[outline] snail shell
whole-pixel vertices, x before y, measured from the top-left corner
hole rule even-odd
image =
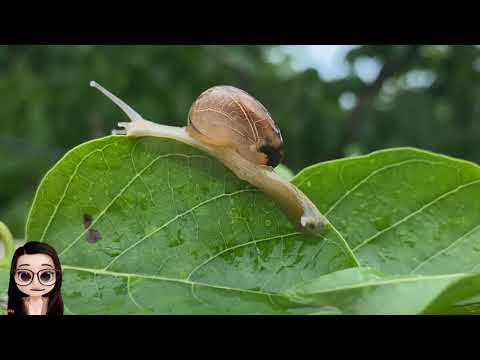
[[[225,146],[234,148],[242,157],[256,164],[275,167],[280,163],[283,157],[283,141],[280,131],[274,122],[266,108],[257,100],[249,94],[242,90],[231,86],[215,86],[205,91],[195,100],[190,109],[188,116],[187,130],[191,136],[202,142],[217,146]]]

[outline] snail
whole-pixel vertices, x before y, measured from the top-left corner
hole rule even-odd
[[[286,214],[291,222],[303,233],[318,236],[328,220],[323,216],[309,198],[298,188],[278,175],[273,168],[277,166],[283,157],[283,140],[280,132],[265,107],[256,99],[244,91],[231,86],[215,86],[201,93],[189,110],[187,123],[185,127],[162,125],[145,119],[124,102],[97,83],[91,80],[90,85],[100,91],[124,111],[132,122],[118,122],[122,130],[112,130],[112,134],[135,137],[150,136],[169,138],[182,142],[206,152],[223,163],[237,176],[267,194]]]

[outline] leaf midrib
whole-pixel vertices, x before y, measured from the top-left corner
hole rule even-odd
[[[408,283],[420,281],[439,280],[445,280],[451,278],[458,278],[460,279],[465,277],[472,276],[472,274],[464,273],[454,273],[452,274],[432,275],[428,276],[420,275],[421,276],[408,277],[397,279],[384,280],[376,281],[370,281],[358,284],[327,288],[322,290],[316,291],[312,291],[311,294],[316,294],[329,293],[337,291],[342,291],[355,289],[360,288],[372,287],[386,285],[396,285],[404,283]]]
[[[236,288],[193,281],[185,279],[174,278],[166,277],[155,275],[141,274],[137,273],[128,273],[116,272],[100,269],[81,267],[65,265],[61,265],[63,270],[70,270],[87,272],[92,273],[96,275],[101,275],[132,278],[136,278],[157,280],[169,282],[173,282],[180,283],[192,286],[200,286],[218,289],[236,291],[248,293],[251,293],[268,296],[275,296],[279,297],[283,296],[282,293],[273,293],[262,291],[244,289],[240,288]]]
[[[61,267],[65,270],[72,270],[92,273],[96,275],[112,276],[119,277],[149,279],[170,282],[180,283],[194,287],[202,287],[246,293],[251,293],[265,296],[288,297],[292,294],[292,290],[281,291],[274,293],[270,292],[229,287],[184,279],[166,277],[155,275],[132,273],[126,273],[107,271],[106,270],[65,265]],[[331,293],[339,291],[345,291],[363,288],[383,286],[392,286],[407,283],[421,282],[433,280],[438,280],[459,279],[471,276],[473,274],[461,273],[455,273],[453,274],[446,274],[438,275],[406,277],[398,279],[393,279],[374,281],[367,281],[363,283],[328,288],[303,294],[314,294],[312,295]],[[302,293],[298,291],[294,291],[297,295]]]

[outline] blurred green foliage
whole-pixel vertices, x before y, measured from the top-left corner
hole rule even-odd
[[[324,81],[315,69],[294,72],[289,58],[273,63],[268,59],[273,46],[71,46],[0,46],[0,219],[8,225],[17,239],[23,237],[25,219],[37,186],[43,175],[66,151],[85,141],[108,134],[117,122],[127,119],[112,103],[89,87],[89,80],[96,80],[126,101],[146,118],[164,124],[183,126],[191,103],[204,90],[214,85],[227,84],[242,88],[256,97],[266,106],[281,129],[285,144],[284,164],[295,172],[306,166],[325,160],[364,153],[383,148],[402,146],[413,146],[470,160],[480,163],[480,150],[478,138],[480,134],[480,47],[472,45],[434,46],[394,45],[361,46],[350,51],[347,56],[351,72],[340,80]],[[380,74],[373,82],[365,83],[355,71],[356,62],[373,57],[381,64]],[[353,98],[353,108],[341,107],[339,99],[346,94]]]

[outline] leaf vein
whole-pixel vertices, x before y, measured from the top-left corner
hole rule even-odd
[[[130,299],[140,310],[144,310],[143,307],[138,304],[134,298],[132,293],[131,290],[130,283],[131,285],[131,276],[127,276],[127,289],[128,295]]]
[[[271,237],[260,239],[250,241],[230,247],[219,252],[206,260],[193,269],[187,277],[186,280],[190,280],[191,276],[196,272],[202,267],[216,258],[228,252],[236,249],[254,244],[256,245],[257,243],[267,241],[274,240],[279,238],[282,239],[295,236],[296,235],[301,235],[301,232],[293,232],[293,233],[278,235]]]
[[[464,239],[466,238],[480,228],[480,225],[478,225],[454,241],[453,243],[446,247],[440,250],[422,262],[410,272],[411,274],[415,273],[418,269],[424,266],[424,265],[440,255],[446,252],[457,245]]]
[[[108,210],[121,195],[142,175],[145,171],[156,163],[159,159],[163,158],[167,158],[172,156],[185,157],[190,157],[196,155],[190,155],[174,153],[170,153],[168,154],[163,154],[158,156],[142,169],[139,173],[135,174],[132,178],[107,205],[92,222],[90,226],[83,231],[74,241],[59,253],[59,256],[62,256],[86,234],[86,232],[90,230],[96,223]]]
[[[376,238],[382,234],[389,231],[407,221],[414,216],[419,214],[429,207],[433,205],[439,201],[459,191],[473,185],[479,184],[480,180],[476,180],[469,183],[461,185],[452,190],[448,191],[426,204],[421,207],[415,211],[404,217],[389,227],[386,228],[372,236],[363,241],[351,251],[356,251]]]
[[[62,194],[53,211],[41,236],[39,241],[41,242],[43,241],[48,230],[57,212],[60,205],[63,201],[70,186],[73,180],[81,165],[90,157],[94,154],[98,152],[104,152],[102,151],[110,146],[114,145],[114,142],[99,149],[93,151],[83,157],[76,166],[68,181]]]
[[[221,194],[201,202],[189,209],[175,216],[160,226],[156,229],[152,231],[127,248],[114,258],[104,269],[105,271],[116,261],[122,256],[136,246],[148,238],[164,228],[176,220],[192,212],[197,208],[220,198],[227,196],[233,196],[244,192],[255,191],[252,189],[243,189],[241,190],[227,194]]]
[[[341,197],[336,200],[334,204],[330,206],[328,210],[325,212],[325,216],[326,216],[348,197],[357,189],[363,184],[367,182],[373,177],[382,172],[388,170],[392,168],[399,167],[409,163],[424,163],[432,165],[436,163],[430,161],[424,160],[412,159],[414,160],[408,160],[388,165],[375,170],[370,173],[350,189],[345,192]]]

